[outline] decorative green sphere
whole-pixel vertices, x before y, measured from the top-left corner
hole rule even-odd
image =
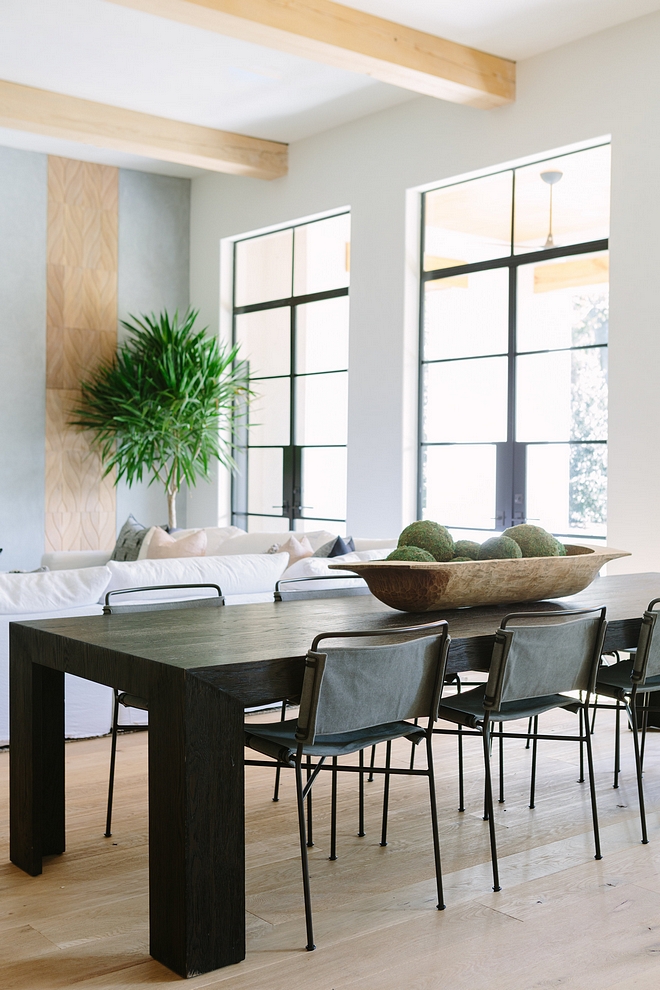
[[[454,542],[452,536],[446,528],[435,522],[428,520],[420,520],[413,523],[404,529],[399,537],[398,542],[398,547],[409,546],[419,547],[430,553],[436,561],[450,561],[454,555]]]
[[[520,546],[512,539],[504,535],[491,538],[481,545],[478,560],[504,559],[521,558],[523,555]]]
[[[435,562],[435,559],[431,553],[417,546],[399,546],[387,556],[386,560],[424,562]]]
[[[462,556],[458,556],[453,558],[451,562],[473,562],[474,559],[469,557]]]
[[[480,544],[476,542],[468,540],[460,540],[455,543],[454,550],[456,557],[461,557],[461,559],[468,559],[477,560],[479,555],[480,548]]]
[[[520,547],[523,557],[537,557],[560,556],[566,555],[560,551],[562,546],[556,538],[541,527],[529,524],[522,524],[510,528],[504,531],[503,536],[513,539]]]

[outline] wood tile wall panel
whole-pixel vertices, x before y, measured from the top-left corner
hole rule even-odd
[[[79,383],[100,361],[109,359],[116,349],[117,303],[118,169],[50,156],[49,161],[48,190],[46,462],[46,550],[107,549],[115,542],[116,508],[113,476],[103,478],[100,457],[90,449],[88,436],[68,426],[71,410],[79,396]]]

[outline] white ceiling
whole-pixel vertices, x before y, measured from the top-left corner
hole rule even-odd
[[[2,0],[0,7],[0,78],[112,105],[263,138],[291,142],[415,97],[413,94],[359,75],[122,7],[105,0]],[[350,6],[500,55],[518,60],[620,22],[660,9],[660,0],[351,0]],[[178,175],[195,175],[198,170],[88,148],[69,142],[0,129],[1,144]]]

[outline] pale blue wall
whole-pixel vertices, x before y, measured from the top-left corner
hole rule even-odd
[[[185,312],[189,304],[190,180],[121,169],[119,176],[118,319],[127,319],[130,314],[158,312],[165,308]],[[167,522],[167,506],[165,497],[159,486],[137,485],[130,489],[121,483],[117,490],[117,525],[119,529],[130,512],[146,526]],[[177,500],[178,526],[186,525],[186,495]]]
[[[44,547],[44,510],[45,418],[47,160],[45,155],[0,147],[0,547],[5,548],[0,558],[0,570],[38,567]]]

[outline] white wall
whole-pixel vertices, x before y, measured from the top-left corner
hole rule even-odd
[[[47,187],[46,156],[0,147],[0,503],[0,547],[5,548],[0,560],[0,570],[36,568],[39,564],[44,545],[45,461],[46,315],[46,253]]]
[[[122,169],[119,173],[118,288],[118,316],[121,321],[145,313],[159,313],[164,309],[183,314],[189,306],[189,254],[190,180]],[[119,530],[130,512],[147,526],[165,523],[168,517],[166,496],[158,482],[150,486],[146,481],[128,488],[122,481],[117,485],[117,526]],[[186,524],[186,496],[183,492],[177,499],[177,523],[182,529]],[[119,340],[125,336],[125,331],[119,327]]]
[[[217,321],[219,290],[219,239],[348,204],[352,211],[352,239],[348,529],[363,536],[396,533],[413,517],[411,453],[415,381],[415,299],[406,295],[416,258],[405,253],[406,189],[611,134],[612,160],[609,543],[635,553],[618,568],[632,570],[660,569],[660,532],[653,513],[660,488],[660,458],[654,454],[655,428],[660,418],[660,305],[656,299],[660,258],[660,58],[660,14],[654,14],[523,62],[518,65],[518,98],[514,105],[488,112],[420,98],[291,146],[289,176],[271,183],[211,174],[193,180],[191,219],[191,297],[209,323]]]

